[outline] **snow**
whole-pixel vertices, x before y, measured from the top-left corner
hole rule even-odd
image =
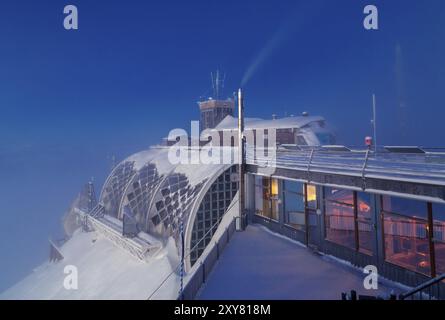
[[[0,294],[0,299],[137,299],[147,299],[159,284],[161,279],[165,279],[172,270],[168,256],[170,252],[165,248],[148,262],[144,262],[129,255],[123,250],[114,246],[111,242],[94,232],[86,233],[79,231],[61,247],[61,251],[65,258],[57,263],[46,263],[35,269],[33,273],[17,284]],[[179,279],[174,273],[153,298],[158,299],[176,299],[179,288]],[[64,288],[63,283],[66,276],[63,269],[68,265],[76,266],[78,270],[78,290],[68,290]]]
[[[97,232],[86,233],[78,230],[73,235],[60,249],[64,259],[56,263],[47,262],[35,269],[33,273],[9,289],[0,294],[0,299],[19,299],[23,300],[34,299],[162,299],[176,299],[179,291],[179,278],[176,267],[180,264],[175,242],[170,236],[164,247],[145,262],[130,255],[124,249],[117,247],[110,241]],[[79,278],[79,286],[77,290],[68,290],[64,288],[63,283],[66,276],[63,269],[69,265],[77,266]],[[237,202],[238,196],[234,197],[232,209],[224,216],[213,238],[217,239],[221,237],[225,229],[230,223],[238,210]],[[147,241],[152,242],[156,239],[150,235],[141,232],[138,236]],[[184,278],[186,284],[195,270],[191,270]],[[209,251],[207,247],[201,258],[205,257]],[[110,221],[115,222],[119,220],[107,217]]]
[[[154,157],[160,152],[155,149],[151,148],[150,149],[142,151],[132,155],[123,161],[134,161],[134,165],[136,170],[138,170],[142,168],[150,159]]]
[[[135,170],[139,170],[146,164],[151,163],[155,165],[159,175],[167,175],[173,173],[173,172],[185,174],[188,178],[192,186],[193,186],[201,182],[206,178],[211,177],[222,169],[228,167],[223,164],[204,164],[200,162],[199,154],[200,148],[184,147],[183,152],[188,152],[191,157],[190,163],[180,164],[172,164],[169,159],[169,155],[170,147],[153,147],[148,150],[134,154],[125,159],[123,162],[130,162],[134,161]],[[230,147],[228,150],[221,149],[221,157],[223,153],[234,152]]]
[[[297,170],[308,172],[331,174],[339,174],[347,176],[361,177],[418,183],[436,185],[441,186],[445,185],[445,157],[436,155],[435,157],[430,156],[411,154],[401,154],[381,153],[369,157],[365,165],[365,157],[352,152],[331,152],[321,151],[316,149],[311,157],[311,150],[283,150],[281,149],[276,151],[276,161],[273,163],[275,168],[281,168]],[[260,165],[268,163],[270,159],[262,157],[258,155],[254,156],[252,150],[248,149],[247,156],[247,163]]]
[[[301,128],[307,125],[312,122],[324,121],[324,117],[314,116],[301,116],[297,117],[289,117],[281,118],[273,120],[266,120],[258,118],[245,118],[245,129],[249,130],[252,129],[269,129],[273,128],[278,129],[297,128]],[[212,130],[221,131],[230,130],[234,130],[238,128],[238,119],[232,116],[228,115]]]
[[[405,290],[396,284],[388,281],[380,281],[378,290],[366,290],[363,285],[363,280],[366,275],[359,270],[329,257],[314,253],[292,240],[275,234],[261,226],[251,225],[244,232],[236,233],[229,243],[197,298],[206,300],[221,299],[266,299],[337,300],[341,298],[341,293],[356,290],[358,294],[388,296],[392,291],[397,294]]]

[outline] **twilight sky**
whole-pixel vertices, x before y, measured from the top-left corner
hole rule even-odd
[[[240,85],[248,69],[251,76],[245,86],[247,116],[269,118],[274,113],[281,116],[307,111],[311,114],[324,116],[335,129],[340,143],[358,145],[363,143],[363,137],[371,132],[371,93],[376,92],[377,99],[379,143],[444,147],[442,127],[445,114],[445,2],[441,0],[388,0],[384,1],[338,0],[280,0],[194,1],[82,0],[77,1],[49,0],[43,1],[4,0],[0,7],[0,291],[16,282],[48,257],[47,237],[57,233],[62,215],[82,185],[91,177],[95,177],[97,194],[111,166],[111,154],[119,159],[159,141],[172,128],[190,129],[190,119],[198,120],[197,99],[211,94],[210,73],[218,68],[227,74],[225,95],[230,96]],[[63,28],[63,6],[74,3],[79,8],[79,30],[69,32]],[[379,31],[366,31],[363,27],[363,7],[373,3],[379,8]]]

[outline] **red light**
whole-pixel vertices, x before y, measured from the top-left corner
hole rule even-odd
[[[366,137],[365,138],[365,143],[367,146],[371,146],[373,142],[372,139],[372,137],[368,136]]]

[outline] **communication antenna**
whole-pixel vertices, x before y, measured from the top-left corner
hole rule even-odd
[[[216,90],[216,86],[213,75],[213,72],[211,72],[211,81],[212,85],[213,95],[215,97]]]
[[[223,92],[225,79],[225,74],[223,74],[222,79],[220,73],[218,69],[215,74],[215,76],[212,71],[211,74],[212,87],[213,91],[214,99],[219,99],[221,93]]]

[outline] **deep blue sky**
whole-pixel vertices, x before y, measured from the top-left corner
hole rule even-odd
[[[240,84],[245,72],[262,50],[269,53],[245,87],[247,115],[270,118],[272,114],[298,114],[303,111],[322,116],[335,128],[341,144],[362,144],[363,137],[370,133],[371,93],[377,94],[379,142],[383,144],[403,144],[433,146],[444,146],[442,130],[445,112],[445,4],[444,0],[412,1],[403,0],[369,1],[352,0],[300,1],[220,1],[87,1],[35,1],[9,0],[0,4],[0,195],[0,291],[15,282],[47,257],[47,236],[56,233],[62,215],[84,182],[94,175],[97,182],[97,193],[109,169],[112,153],[120,158],[156,142],[172,128],[189,128],[189,120],[198,118],[197,99],[210,93],[210,72],[218,68],[227,74],[226,94],[230,95]],[[365,31],[362,25],[364,5],[373,3],[379,8],[380,31]],[[63,6],[74,3],[79,8],[79,31],[66,31],[63,27]],[[401,102],[406,106],[403,113],[398,107]]]

